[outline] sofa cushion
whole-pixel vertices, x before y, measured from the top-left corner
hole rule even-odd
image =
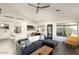
[[[43,46],[43,41],[41,40],[40,40],[33,42],[34,43],[31,43],[35,45],[37,49]]]
[[[58,44],[58,42],[54,40],[47,39],[42,41],[45,43],[43,44],[49,46],[53,48],[55,48]]]
[[[23,50],[22,48],[21,54],[24,55],[29,55],[30,54],[37,49],[35,44],[33,44],[29,45],[29,46],[24,48]]]

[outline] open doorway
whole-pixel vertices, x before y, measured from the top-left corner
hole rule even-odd
[[[53,25],[52,24],[48,24],[47,27],[47,38],[49,39],[53,39],[53,31],[52,28],[53,30]]]

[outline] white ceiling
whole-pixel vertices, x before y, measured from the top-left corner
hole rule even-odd
[[[32,21],[37,22],[53,21],[61,20],[62,18],[62,20],[66,19],[70,20],[75,18],[78,17],[79,17],[79,4],[75,3],[69,3],[71,4],[65,3],[61,4],[63,3],[60,4],[60,3],[55,4],[57,3],[43,3],[39,6],[50,5],[50,7],[48,8],[40,9],[37,15],[36,12],[36,8],[35,8],[31,6],[27,5],[27,3],[17,3],[16,4],[14,3],[15,4],[12,3],[7,4],[9,3],[3,3],[5,4],[1,3],[0,6],[0,7],[2,10],[2,14],[7,15],[18,17],[27,19],[27,18]],[[58,12],[59,11],[55,11],[58,9],[62,10]],[[33,3],[33,5],[37,5],[35,4]]]

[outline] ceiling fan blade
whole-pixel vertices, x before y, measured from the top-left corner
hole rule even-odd
[[[38,7],[33,5],[29,3],[28,4],[29,6],[36,7],[36,8]]]
[[[46,8],[50,7],[48,4],[47,6],[39,7],[40,8]]]
[[[39,9],[40,8],[37,8],[36,13],[38,13]]]

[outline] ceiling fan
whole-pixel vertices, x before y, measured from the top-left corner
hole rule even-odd
[[[41,9],[51,7],[49,5],[43,6],[41,8],[40,3],[37,3],[37,6],[36,6],[32,4],[28,3],[28,5],[36,8],[36,13],[40,12],[39,11],[39,9]]]

